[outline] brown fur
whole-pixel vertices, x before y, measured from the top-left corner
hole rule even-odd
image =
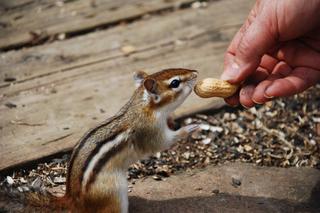
[[[43,197],[36,196],[29,201],[45,206],[50,206],[62,208],[66,207],[73,212],[100,212],[119,213],[121,209],[121,203],[119,195],[119,177],[125,177],[125,171],[130,164],[144,156],[160,150],[163,145],[158,141],[162,141],[163,134],[156,124],[155,110],[160,108],[168,103],[174,102],[180,93],[172,90],[166,81],[179,74],[181,81],[187,81],[193,79],[195,71],[183,69],[168,69],[151,75],[147,75],[143,73],[138,74],[137,78],[151,79],[146,86],[149,87],[150,92],[161,94],[161,100],[158,104],[152,101],[146,103],[143,98],[145,86],[142,84],[135,92],[127,104],[121,108],[119,112],[113,117],[107,120],[96,128],[92,129],[79,141],[72,154],[68,170],[67,179],[66,195],[63,198]],[[104,153],[94,166],[83,192],[82,187],[83,176],[93,158],[104,144],[114,140],[118,134],[127,134],[127,139],[114,146]],[[123,191],[125,186],[121,185]]]

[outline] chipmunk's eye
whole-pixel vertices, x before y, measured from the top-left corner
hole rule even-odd
[[[178,88],[180,84],[181,81],[176,79],[175,79],[172,81],[171,82],[169,87],[172,88]]]

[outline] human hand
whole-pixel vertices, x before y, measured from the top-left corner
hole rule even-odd
[[[320,80],[320,0],[258,0],[249,15],[246,21],[235,36],[232,41],[225,55],[225,68],[221,78],[233,84],[238,84],[243,83],[238,94],[224,100],[231,105],[237,105],[240,103],[247,108],[254,106],[256,104],[262,104],[274,98],[289,96],[299,93],[314,85]]]

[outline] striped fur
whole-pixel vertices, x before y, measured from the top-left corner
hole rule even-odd
[[[196,77],[196,72],[192,70],[180,69],[170,69],[149,75],[141,73],[136,76],[137,88],[129,101],[116,115],[95,128],[90,130],[80,141],[74,150],[70,160],[67,177],[67,189],[66,198],[70,198],[73,209],[78,210],[74,212],[86,212],[90,211],[101,212],[127,212],[128,206],[126,172],[128,165],[145,155],[170,147],[177,137],[188,132],[187,130],[172,131],[168,126],[167,121],[169,116],[185,99],[190,93]],[[177,78],[182,81],[180,88],[169,88],[170,81]],[[151,85],[146,85],[142,83],[149,79]]]

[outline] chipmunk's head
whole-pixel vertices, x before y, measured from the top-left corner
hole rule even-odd
[[[191,92],[195,83],[198,72],[194,70],[182,69],[178,69],[168,69],[149,75],[142,71],[136,72],[134,78],[138,87],[144,90],[143,100],[150,104],[148,105],[154,110],[159,110],[163,111],[171,112],[184,102],[186,98]]]

